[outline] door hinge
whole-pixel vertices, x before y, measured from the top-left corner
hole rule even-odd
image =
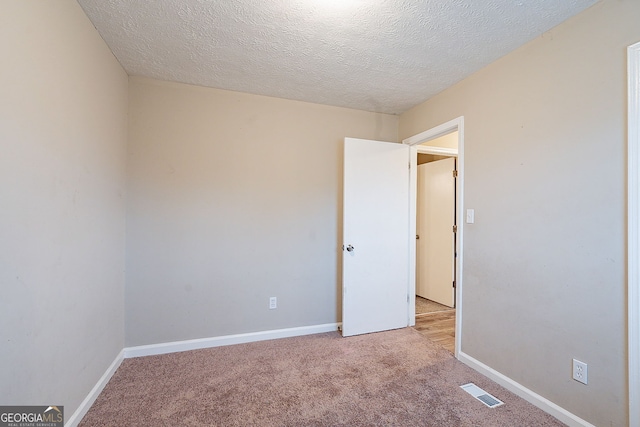
[[[456,286],[456,282],[454,280],[453,282],[453,288],[457,287]]]
[[[458,226],[457,225],[453,225],[453,233],[457,233]]]
[[[458,172],[457,170],[453,170],[452,174],[454,178],[457,178],[458,176]]]
[[[411,167],[411,163],[409,161],[408,165],[408,169],[412,168]]]
[[[409,294],[407,294],[407,304],[409,302],[410,298],[409,299]]]

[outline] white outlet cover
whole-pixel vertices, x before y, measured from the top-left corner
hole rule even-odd
[[[573,359],[573,379],[584,384],[588,384],[588,365],[585,363],[575,359]]]

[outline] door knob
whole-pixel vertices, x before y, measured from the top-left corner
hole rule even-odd
[[[348,252],[352,252],[354,251],[354,247],[352,245],[348,245],[346,249],[347,249]]]

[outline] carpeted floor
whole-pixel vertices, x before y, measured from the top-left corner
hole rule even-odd
[[[563,424],[454,359],[450,353],[434,344],[411,328],[345,338],[336,332],[124,360],[79,426],[263,426],[492,426],[559,426]],[[506,403],[491,410],[458,387],[471,381]]]
[[[421,297],[416,295],[415,314],[417,315],[438,312],[451,310],[455,310],[455,309],[438,303]]]

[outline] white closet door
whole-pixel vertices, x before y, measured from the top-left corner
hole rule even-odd
[[[454,248],[455,234],[453,230],[455,219],[455,180],[452,173],[455,168],[455,158],[450,158],[419,165],[417,175],[418,179],[417,216],[416,220],[418,240],[417,245],[416,291],[417,295],[450,307],[454,307]]]

